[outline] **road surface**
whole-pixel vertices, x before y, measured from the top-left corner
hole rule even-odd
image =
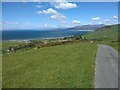
[[[95,83],[95,88],[118,88],[118,63],[119,59],[118,58],[118,52],[116,50],[109,46],[105,45],[99,45],[98,52],[97,50],[96,63],[96,68]]]

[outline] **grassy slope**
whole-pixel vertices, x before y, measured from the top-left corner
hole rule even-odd
[[[85,38],[91,39],[95,38],[105,40],[117,40],[118,38],[118,25],[114,25],[109,28],[104,29],[100,29],[96,31],[90,33],[84,36],[87,37]]]
[[[118,45],[120,45],[120,43],[116,42],[112,43],[111,41],[119,40],[118,39],[118,32],[120,36],[120,31],[118,31],[118,25],[114,25],[109,28],[103,29],[101,29],[100,30],[84,35],[84,36],[89,39],[95,39],[93,38],[98,39],[100,39],[104,40],[100,43],[104,44],[109,45],[113,47],[120,52],[120,48],[118,48]],[[120,25],[119,24],[119,26],[120,26]]]
[[[82,44],[77,44],[63,45],[51,47],[47,47],[35,50],[33,49],[25,51],[20,51],[14,54],[7,55],[3,55],[3,87],[54,87],[52,88],[59,87],[93,87],[94,69],[95,56],[96,50],[97,48],[95,44],[85,43],[80,43]],[[113,43],[110,42],[113,40],[117,40],[118,34],[118,26],[112,26],[111,28],[102,30],[103,29],[85,35],[86,38],[91,39],[89,38],[94,39],[94,38],[103,39],[102,44],[106,44],[112,46],[117,49],[118,49],[118,44],[117,42]],[[5,42],[7,43],[3,43],[3,48],[5,49],[10,46],[13,45],[17,45],[21,43],[17,42]]]
[[[39,87],[43,88],[44,87],[54,87],[52,88],[59,87],[65,87],[63,88],[70,87],[74,88],[77,87],[93,87],[94,72],[94,68],[96,51],[97,47],[96,44],[82,43],[80,44],[74,44],[55,46],[51,47],[47,47],[35,50],[33,49],[22,52],[23,51],[19,52],[15,53],[16,54],[3,55],[3,87],[31,87],[35,88]]]

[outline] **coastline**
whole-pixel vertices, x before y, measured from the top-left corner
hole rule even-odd
[[[66,36],[64,37],[57,37],[45,38],[40,38],[28,39],[20,39],[8,40],[3,40],[0,42],[25,42],[33,40],[47,40],[58,39],[62,39],[66,37],[73,37],[71,36]]]
[[[19,42],[23,41],[38,40],[44,40],[48,39],[46,40],[53,39],[60,39],[66,37],[72,37],[78,35],[85,34],[90,32],[92,31],[76,31],[72,30],[72,31],[67,32],[69,31],[47,31],[43,32],[45,31],[33,32],[31,33],[30,31],[28,34],[28,31],[21,32],[23,31],[19,32],[15,31],[14,32],[10,31],[8,32],[4,32],[2,38],[2,42],[9,41],[19,41]]]

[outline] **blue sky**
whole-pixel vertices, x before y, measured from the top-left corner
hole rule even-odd
[[[2,21],[3,29],[41,29],[56,28],[60,28],[71,27],[80,25],[93,24],[113,24],[118,23],[118,3],[116,2],[94,2],[69,2],[65,1],[67,2],[3,2],[2,5]]]

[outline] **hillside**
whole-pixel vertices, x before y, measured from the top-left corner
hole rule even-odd
[[[94,71],[95,57],[97,48],[96,44],[84,43],[74,43],[76,44],[62,45],[56,46],[43,48],[39,49],[32,49],[24,51],[20,51],[15,53],[3,55],[3,88],[28,88],[69,88],[89,88],[93,87]]]
[[[118,40],[118,25],[113,25],[111,26],[107,26],[96,30],[96,31],[83,35],[88,39],[100,39],[104,40],[96,43],[87,42],[73,43],[65,45],[51,46],[50,47],[38,48],[36,49],[34,48],[27,50],[22,51],[22,50],[15,53],[9,53],[2,56],[3,60],[3,84],[3,88],[16,88],[20,87],[29,88],[50,88],[48,87],[55,88],[89,88],[94,87],[93,83],[94,79],[95,61],[97,49],[97,44],[104,44],[109,45],[113,47],[118,50],[118,43],[119,43],[114,40]],[[2,48],[6,48],[10,45],[15,45],[20,43],[4,42],[4,44],[7,44]],[[111,42],[113,41],[115,41],[115,42]]]
[[[88,39],[97,39],[108,40],[112,41],[110,40],[118,40],[118,25],[113,25],[111,26],[106,26],[102,28],[96,30],[96,31],[88,33],[89,34],[83,35]],[[120,26],[120,25],[119,24],[119,26]]]
[[[120,23],[119,25],[116,25],[106,26],[102,28],[96,30],[96,31],[89,33],[83,36],[88,39],[99,39],[103,41],[99,43],[101,44],[108,45],[113,47],[114,48],[119,52],[120,52],[120,48],[117,47],[120,46],[120,35],[119,37],[120,33],[120,30],[117,28],[120,27]]]
[[[95,30],[101,28],[105,26],[104,24],[100,24],[96,25],[87,25],[77,26],[70,28],[66,29],[69,30]]]

